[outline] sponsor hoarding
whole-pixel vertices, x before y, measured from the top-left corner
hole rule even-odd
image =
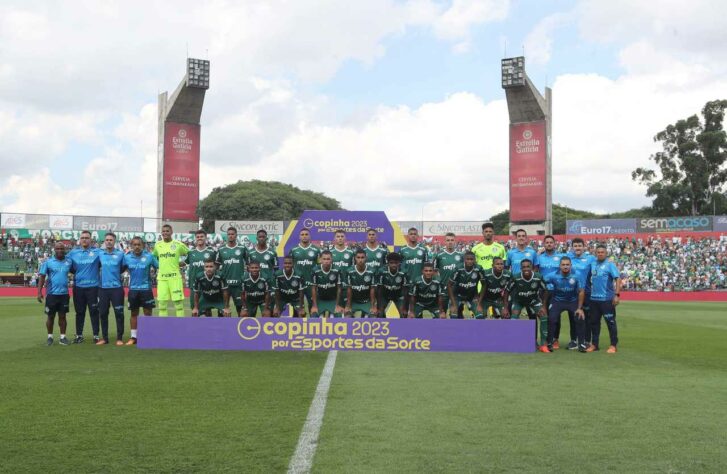
[[[26,214],[5,213],[1,213],[0,216],[0,227],[5,228],[13,229],[14,228],[21,228],[26,227]]]
[[[532,320],[474,320],[422,319],[418,320],[398,319],[357,319],[239,318],[160,318],[139,316],[138,349],[181,349],[263,351],[324,351],[331,350],[354,351],[433,352],[503,352],[530,353],[534,351],[533,338],[536,323]]]
[[[55,230],[69,230],[73,229],[73,216],[65,215],[50,215],[48,219],[48,228]]]
[[[285,229],[283,221],[246,221],[224,220],[215,221],[215,232],[220,233],[226,233],[228,228],[233,227],[237,229],[238,233],[247,234],[254,234],[260,229],[266,230],[269,235],[271,234],[282,235]]]
[[[197,220],[196,209],[199,199],[199,169],[200,147],[200,125],[165,122],[164,141],[163,176],[163,201],[162,218],[166,220]]]
[[[637,218],[637,231],[642,233],[690,231],[712,231],[712,216],[683,216],[681,217],[666,217],[644,218]]]
[[[423,227],[423,235],[430,236],[444,235],[451,232],[458,236],[482,236],[482,225],[483,221],[425,221]]]
[[[416,228],[420,235],[424,235],[422,221],[397,221],[396,223],[399,227],[403,235],[407,235],[409,228]]]
[[[586,235],[632,234],[637,232],[637,225],[635,217],[625,219],[601,219],[579,220],[568,220],[566,223],[567,234]]]
[[[713,230],[716,231],[727,231],[727,216],[716,216],[714,217],[713,226]]]
[[[509,159],[510,181],[510,222],[546,221],[547,183],[547,146],[545,121],[525,123],[511,124],[509,137],[510,141]]]
[[[143,219],[130,217],[104,217],[82,216],[75,216],[73,219],[73,230],[103,231],[112,231],[139,232],[143,231]]]

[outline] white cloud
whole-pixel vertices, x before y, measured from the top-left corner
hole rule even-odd
[[[470,49],[471,34],[474,27],[489,22],[502,20],[507,17],[510,1],[492,0],[453,0],[450,6],[441,14],[434,18],[432,27],[437,37],[454,42],[453,51],[457,53],[464,53]]]
[[[539,21],[526,37],[524,41],[524,47],[526,56],[529,62],[536,64],[547,64],[551,57],[553,45],[553,35],[556,29],[569,22],[572,18],[571,13],[558,13],[548,16]]]

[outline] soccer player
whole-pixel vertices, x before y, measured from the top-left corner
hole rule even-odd
[[[124,265],[124,253],[116,247],[116,235],[112,232],[107,232],[104,238],[104,248],[100,253],[101,275],[101,287],[99,291],[99,315],[101,326],[102,338],[95,344],[104,345],[109,343],[108,320],[110,304],[113,308],[116,324],[117,335],[116,340],[116,346],[123,346],[124,320],[124,291],[121,276],[126,269]]]
[[[339,271],[332,266],[332,252],[328,250],[323,250],[320,255],[320,266],[315,268],[312,277],[312,304],[310,312],[312,317],[326,316],[331,317],[341,317],[344,309],[339,305],[341,289],[341,277]]]
[[[494,225],[491,223],[483,223],[482,226],[483,241],[475,245],[472,249],[472,251],[475,255],[477,264],[484,270],[488,270],[492,268],[492,263],[494,258],[498,257],[502,259],[506,259],[506,251],[503,245],[494,241]]]
[[[500,319],[503,315],[503,309],[507,307],[507,301],[504,297],[507,287],[511,280],[511,275],[508,271],[504,270],[504,260],[500,257],[494,257],[491,262],[492,267],[488,270],[483,271],[481,297],[481,303],[482,309],[479,310],[482,318],[486,317],[491,310],[493,318]]]
[[[378,274],[379,270],[386,265],[386,256],[388,253],[388,249],[378,241],[378,234],[376,230],[370,227],[367,231],[367,241],[363,248],[366,256],[366,266],[374,275]]]
[[[273,317],[279,317],[284,306],[291,305],[291,317],[300,317],[305,315],[304,294],[305,283],[299,275],[294,272],[293,256],[289,256],[284,257],[283,264],[283,269],[278,272],[274,280],[275,304],[273,312]]]
[[[409,306],[409,318],[423,318],[423,311],[428,311],[432,316],[432,318],[446,318],[446,313],[442,305],[442,296],[444,292],[444,287],[440,281],[434,278],[434,268],[432,262],[424,262],[422,268],[422,273],[416,280],[412,282],[409,288],[410,303]]]
[[[47,346],[53,345],[53,331],[55,315],[58,314],[60,337],[59,344],[64,345],[70,345],[69,341],[66,337],[67,322],[66,318],[69,308],[68,280],[74,263],[65,255],[65,245],[61,242],[56,242],[54,246],[54,257],[48,259],[43,262],[39,270],[40,278],[37,287],[37,301],[43,303],[43,288],[47,282],[45,307],[47,335]]]
[[[299,245],[290,250],[289,255],[293,257],[295,271],[297,275],[301,277],[304,284],[304,295],[309,307],[312,305],[312,282],[313,268],[317,265],[321,250],[310,242],[310,230],[307,228],[302,228],[299,234]]]
[[[506,306],[502,309],[503,319],[519,319],[523,309],[531,320],[538,319],[540,336],[540,342],[538,342],[537,332],[535,338],[537,347],[545,353],[549,324],[546,310],[541,299],[541,291],[545,291],[545,284],[541,276],[533,271],[533,263],[528,259],[524,259],[518,262],[521,272],[512,276],[505,290],[503,300],[511,302],[511,312]]]
[[[581,280],[571,271],[571,259],[565,255],[561,260],[559,272],[549,275],[546,281],[546,291],[543,296],[544,302],[548,310],[548,324],[547,347],[541,348],[542,352],[552,352],[554,349],[553,345],[557,323],[563,310],[576,320],[577,339],[579,352],[586,352],[585,329],[586,323],[583,308],[585,293]]]
[[[242,282],[245,271],[247,260],[247,248],[238,244],[238,233],[236,227],[229,227],[227,230],[227,243],[218,250],[216,262],[220,269],[220,274],[225,281],[228,287],[228,291],[237,311],[237,315],[241,316],[243,306],[242,299]]]
[[[617,353],[618,338],[616,320],[616,307],[619,303],[621,283],[619,272],[615,264],[607,258],[607,248],[603,245],[598,245],[596,249],[596,260],[591,264],[590,279],[590,285],[591,291],[590,300],[589,323],[591,327],[592,342],[588,347],[587,352],[592,352],[598,350],[601,326],[601,316],[605,319],[610,338],[610,346],[606,352],[611,353]]]
[[[204,273],[204,261],[209,260],[217,261],[217,252],[212,248],[207,245],[207,235],[204,230],[200,229],[195,232],[195,247],[189,251],[186,259],[187,273],[187,283],[190,290],[190,308],[194,306],[194,288],[196,279]]]
[[[452,275],[447,281],[447,292],[449,296],[448,300],[450,305],[450,317],[457,319],[464,319],[464,308],[467,306],[475,318],[480,319],[484,318],[481,302],[481,295],[478,291],[478,284],[482,281],[483,277],[482,271],[480,267],[476,265],[476,257],[473,252],[469,251],[464,254],[464,262],[462,267],[456,269]],[[443,285],[446,282],[442,280]]]
[[[527,259],[531,262],[533,271],[537,271],[539,263],[536,250],[529,246],[527,232],[523,229],[518,229],[515,234],[516,238],[516,247],[508,251],[505,263],[505,267],[510,271],[512,275],[516,275],[521,272],[520,266],[523,259]]]
[[[378,312],[376,300],[376,289],[377,285],[374,273],[371,269],[367,267],[367,254],[365,250],[360,249],[356,251],[354,256],[355,266],[349,270],[346,276],[346,282],[347,300],[345,310],[345,315],[355,317],[355,312],[360,312],[360,317],[377,316]]]
[[[354,252],[348,248],[346,240],[346,233],[342,230],[336,230],[334,236],[334,245],[331,249],[333,267],[339,271],[343,275],[353,264],[353,260]]]
[[[456,270],[463,267],[463,253],[455,250],[456,240],[455,234],[450,232],[445,235],[445,250],[436,254],[433,259],[434,266],[436,275],[442,284],[445,292],[443,296],[443,306],[447,311],[449,308],[450,295],[447,289],[449,281]]]
[[[91,233],[85,230],[80,233],[79,241],[80,245],[69,252],[68,257],[73,263],[74,282],[73,287],[73,300],[76,317],[76,335],[72,343],[77,344],[84,342],[83,332],[85,321],[85,313],[87,307],[90,317],[93,331],[94,343],[99,341],[98,289],[100,268],[99,249],[91,246]]]
[[[405,305],[404,301],[407,297],[408,292],[407,287],[408,283],[406,274],[400,270],[401,259],[401,255],[395,252],[387,254],[387,265],[386,269],[379,272],[378,279],[378,287],[379,293],[377,297],[379,312],[379,317],[385,318],[387,309],[390,303],[393,304],[399,313],[400,318],[405,318],[408,312]]]
[[[212,309],[217,309],[218,317],[230,317],[230,311],[229,305],[230,295],[227,284],[222,276],[216,273],[217,266],[215,261],[209,260],[204,263],[204,273],[195,280],[195,300],[192,312],[192,317],[198,317],[201,313],[208,317],[212,316]]]
[[[125,345],[135,345],[137,342],[137,325],[139,310],[142,307],[144,316],[151,316],[155,303],[150,274],[152,268],[159,269],[159,264],[158,259],[153,255],[144,249],[144,244],[142,238],[137,236],[131,239],[131,251],[124,256],[124,264],[127,268],[129,273],[129,283],[128,304],[131,315],[130,320],[130,328],[131,336]]]
[[[262,277],[260,265],[257,261],[251,261],[248,265],[248,272],[244,277],[242,287],[242,293],[243,307],[241,317],[256,317],[259,311],[262,317],[270,317],[270,289],[268,280]]]
[[[589,314],[590,293],[591,293],[589,276],[591,269],[591,264],[595,261],[595,257],[586,251],[585,243],[582,238],[573,238],[572,245],[573,250],[567,254],[570,258],[572,263],[571,270],[580,280],[585,292],[585,299],[583,305],[585,314]],[[571,340],[568,346],[569,351],[579,348],[576,342],[576,334],[575,327],[577,323],[574,318],[569,318]],[[591,330],[589,325],[585,326],[585,337],[587,343],[591,342]],[[556,339],[559,335],[560,329],[560,320],[556,334]]]
[[[402,258],[402,270],[406,275],[408,284],[412,284],[422,277],[423,264],[428,261],[428,256],[427,249],[418,242],[418,229],[411,227],[407,232],[407,245],[401,248],[399,252]],[[409,307],[410,297],[404,303],[404,309],[408,315]],[[446,280],[439,283],[447,284]]]
[[[172,238],[173,228],[168,224],[164,224],[161,230],[162,240],[155,243],[152,253],[157,259],[159,263],[159,271],[157,275],[157,297],[159,301],[159,316],[168,316],[168,306],[169,300],[173,301],[175,316],[180,317],[184,316],[183,301],[184,297],[183,280],[181,269],[184,265],[180,260],[190,252],[185,244]]]
[[[261,229],[256,232],[256,244],[251,251],[248,252],[248,264],[254,262],[258,262],[260,266],[260,273],[263,279],[267,281],[270,292],[268,309],[272,312],[275,301],[273,290],[275,275],[278,269],[278,261],[277,254],[268,246],[268,235],[266,230]]]

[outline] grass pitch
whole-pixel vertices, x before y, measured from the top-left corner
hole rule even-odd
[[[579,354],[562,350],[552,354],[338,353],[313,472],[532,472],[545,470],[595,472],[727,472],[724,436],[727,420],[727,304],[629,302],[619,307],[620,353]],[[325,361],[325,353],[259,353],[178,351],[142,351],[132,347],[46,346],[43,307],[30,298],[0,299],[0,370],[0,472],[71,471],[81,472],[142,471],[169,472],[281,472],[287,469]]]

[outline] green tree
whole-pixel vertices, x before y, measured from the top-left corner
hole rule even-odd
[[[300,189],[291,185],[274,181],[250,180],[252,181],[241,181],[221,187],[214,188],[210,194],[201,201],[198,206],[198,214],[203,220],[203,228],[208,231],[212,230],[215,220],[284,220],[296,218],[305,210],[330,210],[341,209],[340,202],[321,193]]]
[[[652,209],[656,215],[698,215],[711,214],[713,209],[723,211],[725,204],[725,183],[727,183],[727,170],[724,165],[727,160],[727,136],[723,128],[723,122],[727,100],[706,102],[702,112],[703,120],[694,115],[670,125],[654,137],[654,141],[661,142],[662,150],[649,157],[658,166],[658,170],[646,168],[638,168],[632,172],[632,179],[647,186],[647,196],[653,197]]]

